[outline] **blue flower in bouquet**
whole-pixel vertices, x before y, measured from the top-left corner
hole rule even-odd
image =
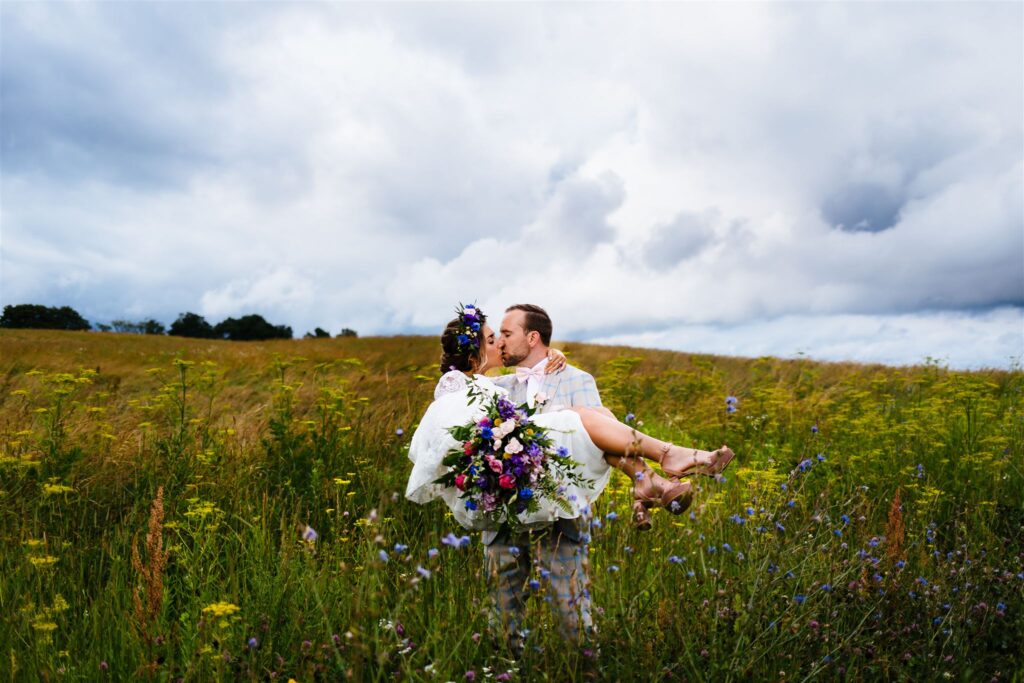
[[[481,437],[485,440],[492,440],[493,436],[493,430],[489,427],[483,427],[480,433]]]
[[[520,490],[519,495],[520,499],[525,500],[530,500],[533,496],[533,491],[529,487],[525,487]]]
[[[569,452],[568,448],[564,446],[560,446],[557,450],[557,454],[561,457],[567,457],[569,456]]]
[[[465,501],[465,508],[470,511],[475,511],[478,507],[476,502],[471,499]]]

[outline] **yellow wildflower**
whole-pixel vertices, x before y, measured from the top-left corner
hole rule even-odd
[[[29,560],[33,566],[40,568],[48,568],[53,566],[58,560],[58,558],[50,555],[44,555],[42,556],[34,556],[29,558]]]

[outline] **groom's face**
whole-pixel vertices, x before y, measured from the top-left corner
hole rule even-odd
[[[530,354],[531,350],[524,327],[525,321],[525,312],[518,310],[512,310],[505,315],[502,322],[498,342],[498,347],[501,353],[502,364],[506,367],[516,366]]]

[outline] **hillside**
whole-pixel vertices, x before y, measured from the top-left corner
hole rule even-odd
[[[455,527],[441,506],[416,506],[401,499],[409,464],[402,450],[431,396],[438,373],[436,339],[420,337],[313,339],[245,343],[97,333],[5,330],[0,332],[0,648],[18,680],[138,676],[258,680],[274,676],[310,680],[403,678],[453,680],[485,666],[519,680],[589,674],[604,679],[721,680],[723,676],[770,679],[825,675],[912,680],[1014,677],[1024,606],[1024,372],[955,372],[933,365],[908,368],[722,357],[570,343],[555,345],[597,379],[604,401],[619,417],[631,412],[646,433],[685,445],[713,448],[726,441],[739,455],[724,483],[705,482],[689,517],[655,514],[655,530],[642,534],[628,528],[628,480],[621,476],[600,500],[590,559],[595,603],[600,607],[599,660],[557,639],[542,600],[530,602],[534,648],[518,663],[486,643],[486,593],[477,543],[468,551],[440,545]],[[307,525],[316,530],[316,541],[301,540]]]

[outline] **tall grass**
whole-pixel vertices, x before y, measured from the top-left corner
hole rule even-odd
[[[516,660],[486,632],[487,593],[478,538],[467,548],[442,543],[449,532],[461,533],[441,505],[420,507],[405,501],[406,445],[435,383],[436,341],[420,338],[310,340],[244,344],[106,334],[6,331],[0,334],[0,674],[11,680],[190,680],[465,680],[469,671],[478,680],[801,680],[812,678],[919,680],[1023,680],[1024,604],[1024,372],[952,372],[933,363],[911,368],[715,357],[567,344],[570,360],[595,374],[607,405],[657,437],[711,449],[727,442],[739,454],[724,483],[705,482],[689,516],[655,515],[655,530],[641,534],[628,527],[628,481],[619,476],[600,500],[588,556],[599,632],[592,643],[565,643],[555,634],[543,587],[528,601],[528,651]]]

